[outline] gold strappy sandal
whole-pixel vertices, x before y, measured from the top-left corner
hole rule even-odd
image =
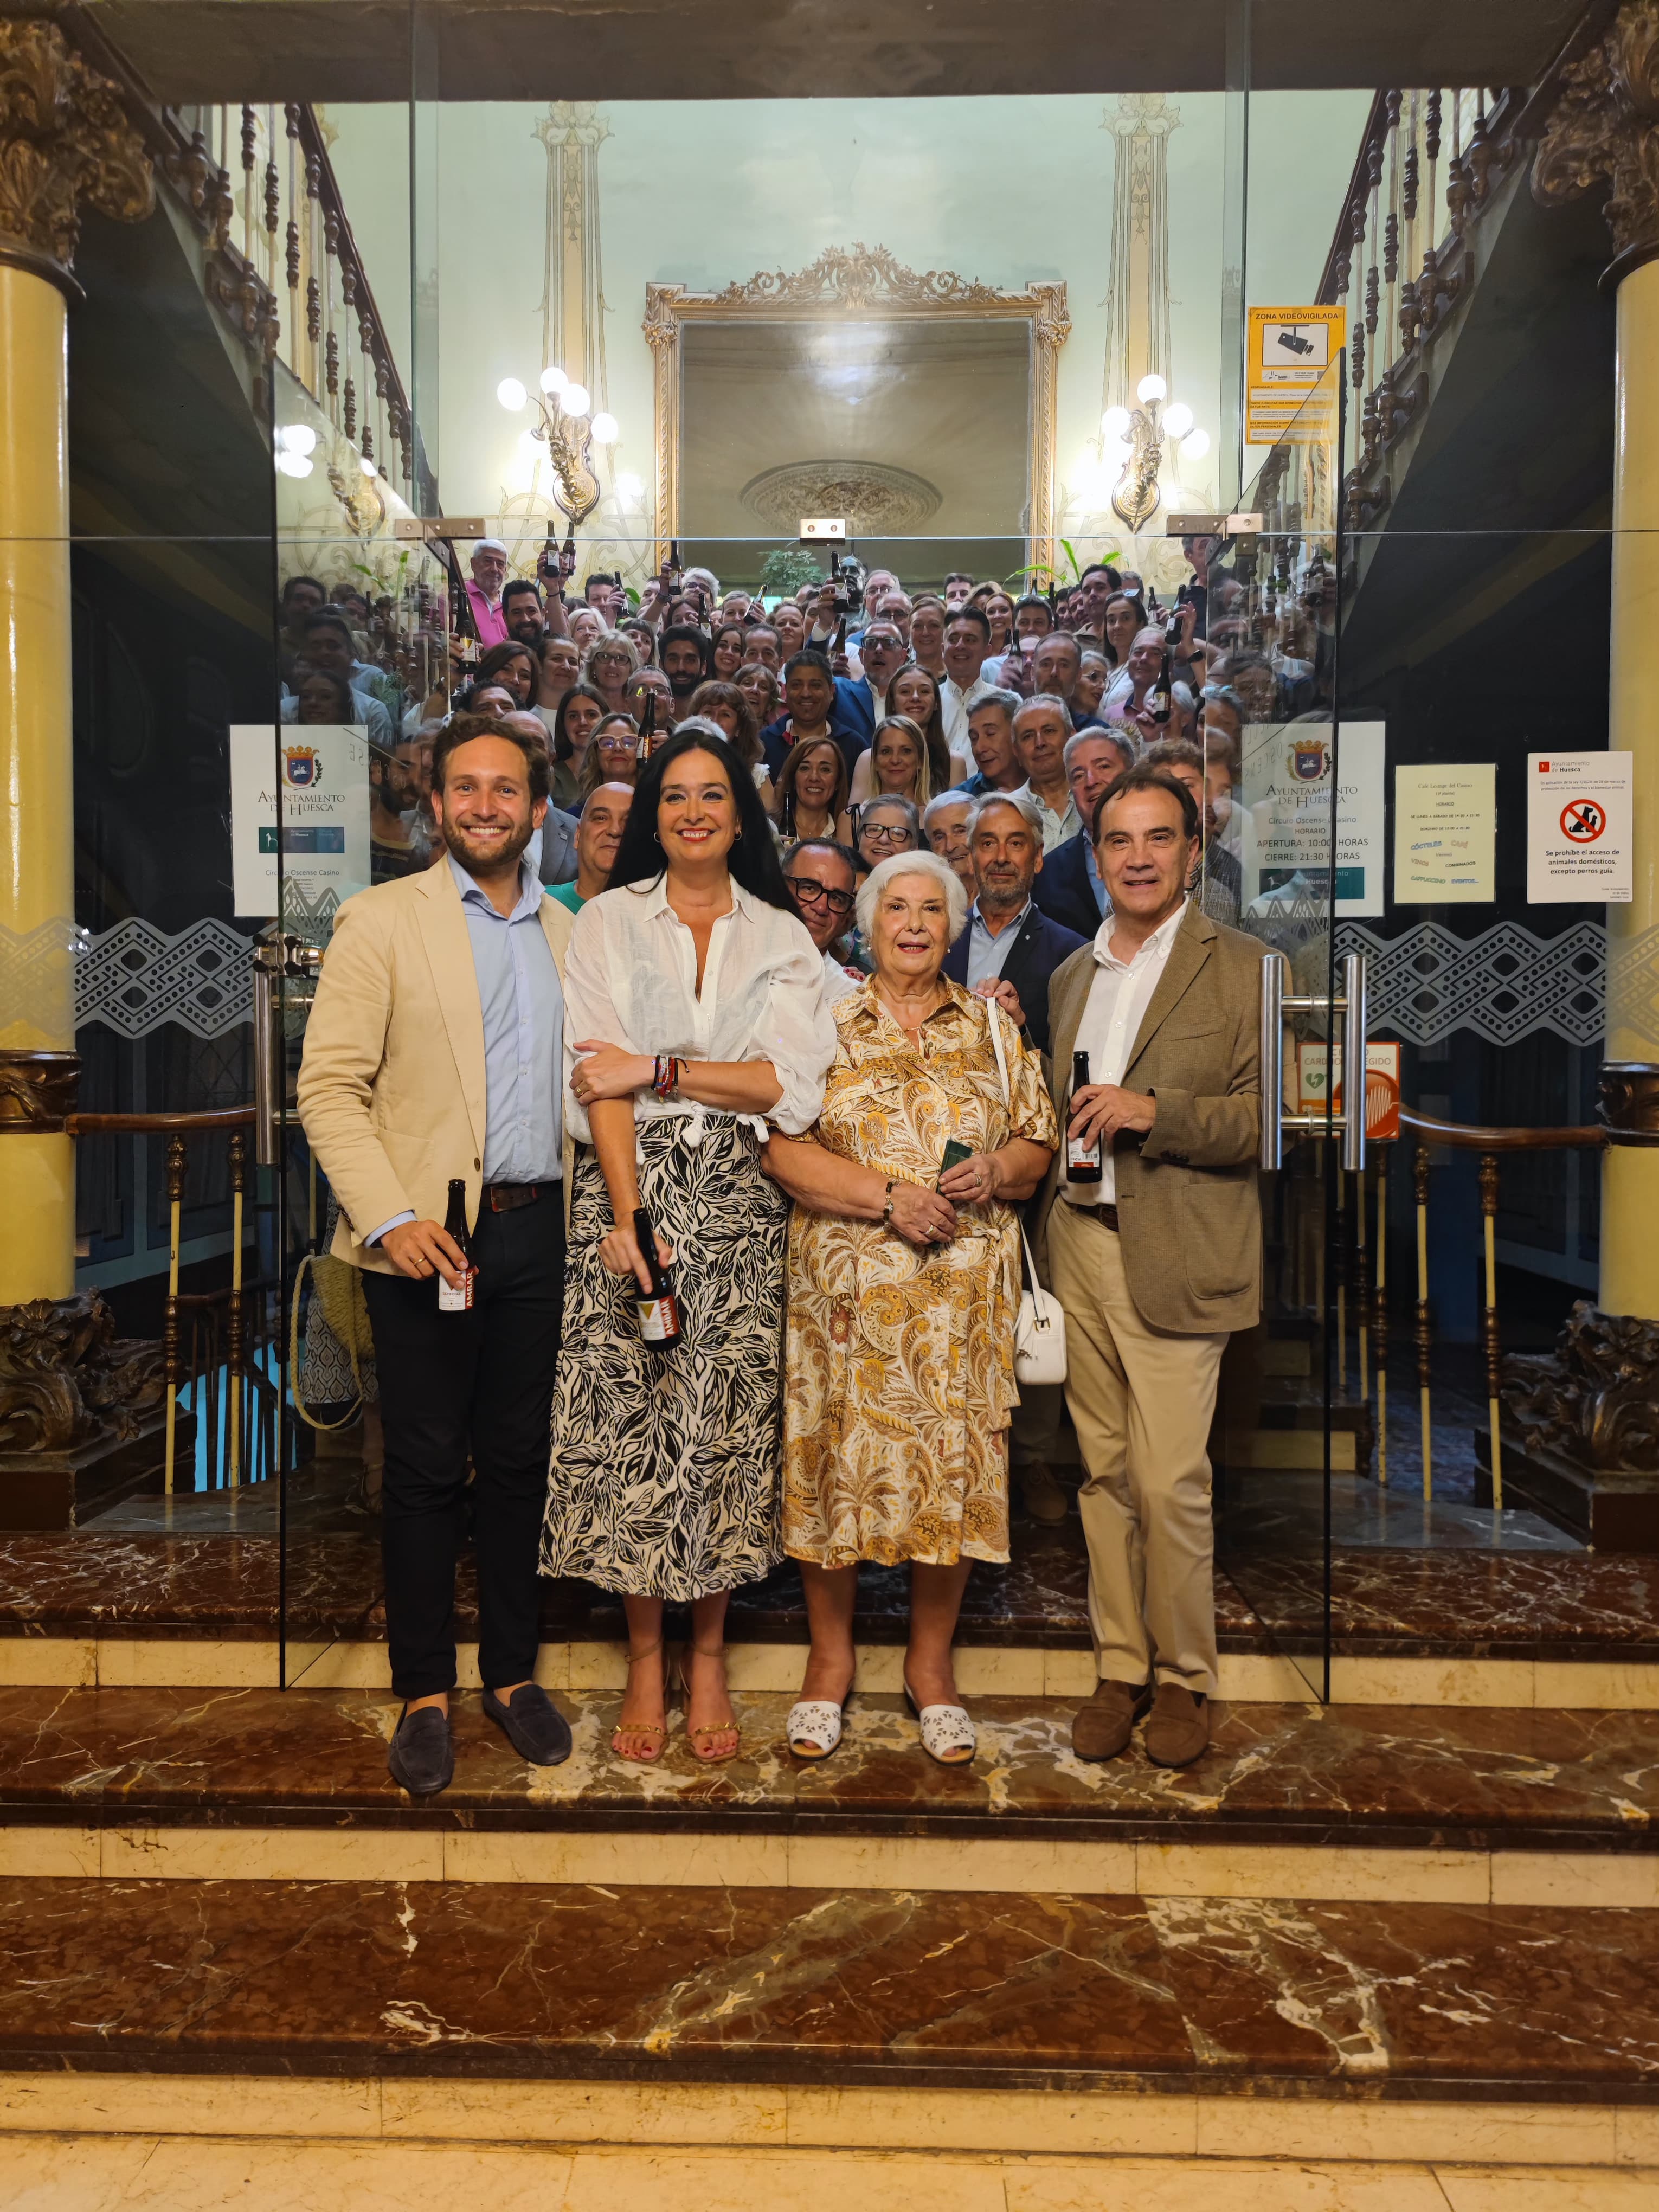
[[[630,1763],[654,1764],[661,1756],[668,1735],[666,1723],[628,1723],[620,1719],[611,1737],[611,1748],[617,1756]],[[630,1676],[634,1667],[660,1654],[664,1649],[661,1638],[639,1654],[630,1651],[627,1656]],[[638,1747],[631,1749],[624,1747],[626,1742],[636,1742]],[[665,1680],[665,1700],[668,1686]]]
[[[687,1720],[686,1731],[694,1756],[702,1764],[724,1764],[738,1757],[741,1749],[740,1733],[737,1721],[702,1727],[693,1727],[689,1719],[691,1690],[689,1674],[689,1656],[725,1658],[725,1647],[714,1652],[704,1651],[692,1644],[686,1656],[678,1662],[678,1680],[686,1701]],[[731,1738],[729,1749],[712,1750],[706,1747],[725,1738]]]

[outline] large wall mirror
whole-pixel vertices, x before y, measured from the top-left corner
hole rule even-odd
[[[830,250],[800,273],[765,272],[717,293],[650,284],[644,326],[656,361],[657,514],[663,538],[678,538],[683,558],[730,563],[732,539],[770,544],[793,536],[804,515],[845,516],[866,561],[896,557],[898,540],[932,540],[933,568],[994,574],[1049,557],[1054,529],[1056,354],[1069,329],[1064,283],[1036,283],[1007,292],[945,271],[915,272],[881,249]]]

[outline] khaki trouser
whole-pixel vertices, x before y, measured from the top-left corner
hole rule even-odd
[[[1138,1685],[1151,1675],[1208,1696],[1217,1690],[1210,1467],[1206,1448],[1226,1333],[1189,1335],[1155,1329],[1142,1318],[1127,1291],[1119,1236],[1060,1199],[1053,1206],[1048,1231],[1053,1286],[1066,1312],[1068,1368],[1066,1393],[1086,1474],[1079,1503],[1090,1559],[1089,1606],[1098,1676]]]

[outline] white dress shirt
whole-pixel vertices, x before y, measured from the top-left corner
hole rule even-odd
[[[947,675],[939,686],[943,728],[948,749],[953,753],[966,755],[969,754],[969,719],[972,708],[988,693],[998,687],[982,675],[965,690]]]
[[[653,884],[612,889],[589,901],[577,915],[565,963],[565,1114],[576,1139],[592,1142],[587,1115],[568,1088],[579,1042],[604,1041],[636,1055],[707,1061],[770,1060],[783,1093],[765,1119],[787,1135],[804,1134],[818,1118],[825,1077],[837,1050],[837,1034],[825,1002],[823,961],[802,923],[732,882],[732,908],[713,923],[701,994],[697,991],[696,946],[690,930],[672,911],[664,877]],[[658,1100],[648,1085],[634,1094],[635,1116],[684,1115],[695,1122],[686,1141],[697,1142],[706,1108],[690,1099]]]
[[[1042,818],[1043,850],[1045,856],[1059,845],[1079,834],[1084,827],[1074,798],[1068,789],[1066,805],[1062,812],[1055,813],[1029,781],[1018,787],[1017,794],[1029,798],[1038,806]]]
[[[1112,952],[1110,944],[1116,917],[1108,915],[1091,946],[1097,967],[1074,1040],[1073,1051],[1088,1053],[1091,1083],[1121,1085],[1143,1019],[1165,965],[1187,907],[1185,900],[1125,963]],[[1086,1206],[1115,1202],[1115,1163],[1110,1145],[1103,1145],[1103,1175],[1099,1184],[1072,1184],[1062,1180],[1060,1188],[1072,1204]]]

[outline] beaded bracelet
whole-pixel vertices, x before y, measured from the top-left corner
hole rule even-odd
[[[659,1056],[655,1059],[653,1087],[654,1094],[661,1100],[666,1100],[676,1095],[685,1063],[675,1056]]]

